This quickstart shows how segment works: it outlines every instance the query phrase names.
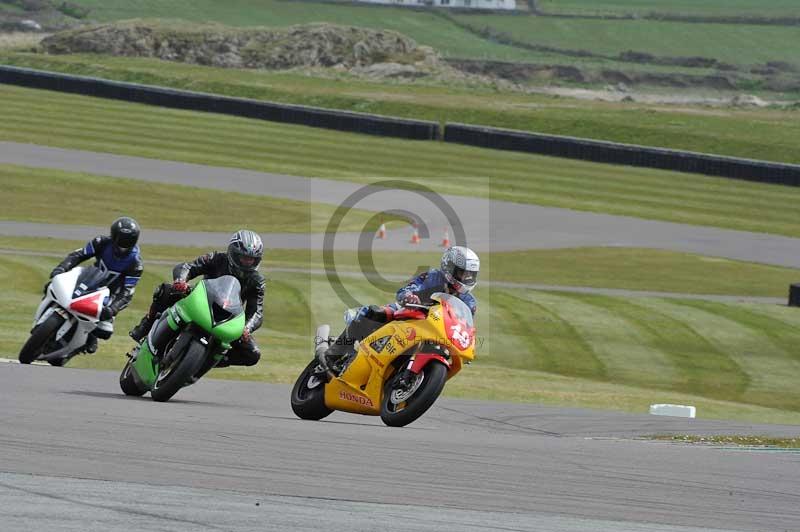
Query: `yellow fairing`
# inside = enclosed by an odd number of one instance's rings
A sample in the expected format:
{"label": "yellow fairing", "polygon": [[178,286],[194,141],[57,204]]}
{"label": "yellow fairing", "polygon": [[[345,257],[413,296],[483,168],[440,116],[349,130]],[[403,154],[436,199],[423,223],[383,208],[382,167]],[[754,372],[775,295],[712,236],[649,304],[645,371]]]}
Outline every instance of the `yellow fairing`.
{"label": "yellow fairing", "polygon": [[[357,356],[341,376],[330,381],[325,387],[325,404],[331,409],[370,415],[379,415],[384,382],[394,373],[393,361],[420,343],[432,341],[447,347],[447,337],[445,333],[440,306],[431,311],[426,319],[418,320],[396,320],[388,323],[360,342]],[[471,345],[466,351],[458,351],[458,356],[451,358],[456,359],[460,356],[470,359],[474,358],[474,351]],[[453,360],[453,365],[449,374],[453,375],[461,369],[460,361]]]}

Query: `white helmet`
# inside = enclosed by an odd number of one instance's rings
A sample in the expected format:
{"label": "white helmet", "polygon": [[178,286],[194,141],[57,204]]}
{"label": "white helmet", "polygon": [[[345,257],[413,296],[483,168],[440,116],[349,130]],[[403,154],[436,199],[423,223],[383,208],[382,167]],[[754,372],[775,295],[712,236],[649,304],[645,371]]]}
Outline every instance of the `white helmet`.
{"label": "white helmet", "polygon": [[444,254],[441,261],[441,270],[451,288],[460,294],[464,294],[469,292],[475,287],[480,267],[480,261],[478,255],[469,248],[460,246],[455,246],[448,249]]}

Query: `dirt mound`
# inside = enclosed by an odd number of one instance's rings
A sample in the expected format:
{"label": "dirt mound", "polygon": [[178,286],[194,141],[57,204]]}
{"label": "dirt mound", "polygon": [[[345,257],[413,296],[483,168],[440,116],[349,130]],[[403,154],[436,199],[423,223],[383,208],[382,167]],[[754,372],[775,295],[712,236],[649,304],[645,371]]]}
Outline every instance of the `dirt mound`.
{"label": "dirt mound", "polygon": [[168,60],[223,67],[281,69],[300,67],[322,67],[343,66],[349,68],[384,63],[408,64],[427,60],[427,55],[435,54],[431,49],[417,46],[416,41],[396,32],[326,24],[301,25],[284,28],[233,28],[220,25],[196,25],[137,20],[96,26],[62,32],[45,39],[41,45],[46,52],[56,54],[79,53],[99,53],[123,56],[152,57]]}
{"label": "dirt mound", "polygon": [[547,83],[555,81],[578,83],[624,84],[629,86],[642,85],[681,88],[707,88],[721,90],[731,90],[737,87],[738,78],[732,74],[697,74],[641,72],[606,69],[595,70],[566,65],[551,65],[472,60],[447,60],[451,66],[464,72],[492,78],[498,78],[524,85]]}

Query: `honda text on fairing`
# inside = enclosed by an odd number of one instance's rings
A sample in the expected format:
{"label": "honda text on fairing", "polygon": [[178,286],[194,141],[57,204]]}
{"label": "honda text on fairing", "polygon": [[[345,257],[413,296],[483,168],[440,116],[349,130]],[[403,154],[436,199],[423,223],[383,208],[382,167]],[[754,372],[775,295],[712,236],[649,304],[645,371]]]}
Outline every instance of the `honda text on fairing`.
{"label": "honda text on fairing", "polygon": [[326,367],[323,354],[333,340],[329,338],[330,326],[321,325],[317,331],[318,344],[315,356],[298,378],[291,393],[291,406],[296,415],[303,419],[320,420],[335,410],[368,415],[379,415],[385,424],[392,426],[404,426],[416,420],[430,408],[439,396],[447,380],[456,374],[475,357],[475,326],[470,308],[456,296],[437,292],[431,296],[432,306],[408,305],[394,314],[394,318],[361,341],[336,372]]}
{"label": "honda text on fairing", "polygon": [[108,271],[90,265],[89,267],[76,267],[66,272],[54,276],[46,288],[45,295],[36,312],[30,336],[19,353],[19,362],[28,364],[36,360],[44,360],[55,366],[62,366],[83,349],[90,334],[103,334],[103,331],[93,332],[104,318],[105,303],[111,294],[107,286]]}
{"label": "honda text on fairing", "polygon": [[231,349],[231,344],[242,336],[246,323],[245,312],[240,295],[241,289],[239,281],[231,275],[225,275],[217,278],[200,281],[187,296],[170,307],[158,317],[147,335],[130,354],[120,376],[120,387],[126,395],[141,396],[149,391],[153,400],[162,402],[167,401],[183,387],[192,384],[222,360],[225,352]]}

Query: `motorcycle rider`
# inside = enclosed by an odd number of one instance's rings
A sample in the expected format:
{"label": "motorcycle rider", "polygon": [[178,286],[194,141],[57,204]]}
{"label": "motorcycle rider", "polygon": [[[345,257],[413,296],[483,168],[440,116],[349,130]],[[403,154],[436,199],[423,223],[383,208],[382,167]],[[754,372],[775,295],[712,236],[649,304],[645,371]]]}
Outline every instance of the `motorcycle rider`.
{"label": "motorcycle rider", "polygon": [[85,246],[70,253],[64,259],[50,274],[50,279],[73,268],[79,264],[91,258],[95,258],[95,266],[107,272],[108,287],[111,293],[101,310],[100,319],[94,331],[87,336],[87,341],[82,350],[87,353],[96,353],[99,337],[107,341],[113,333],[113,322],[116,315],[130,304],[136,287],[143,273],[143,261],[137,245],[140,234],[140,227],[136,221],[129,217],[120,217],[111,224],[109,236],[98,236],[88,242]]}
{"label": "motorcycle rider", "polygon": [[130,331],[130,336],[138,343],[148,334],[158,315],[187,295],[189,288],[187,281],[202,275],[207,279],[212,279],[231,274],[241,283],[241,299],[245,304],[246,324],[241,338],[234,342],[224,358],[216,367],[225,367],[230,365],[253,366],[260,360],[260,350],[251,335],[262,325],[265,288],[265,278],[257,271],[263,256],[263,244],[259,235],[249,230],[239,230],[231,237],[226,252],[213,251],[197,258],[192,262],[177,264],[173,270],[173,282],[160,285],[155,290],[151,307],[137,326]]}
{"label": "motorcycle rider", "polygon": [[339,361],[352,350],[355,341],[361,341],[384,324],[394,319],[394,314],[402,306],[409,304],[418,304],[429,305],[433,302],[430,298],[434,293],[442,292],[457,296],[468,306],[474,315],[476,311],[476,301],[471,292],[476,285],[480,266],[479,256],[468,247],[454,246],[446,250],[442,257],[440,267],[423,272],[397,291],[395,303],[381,307],[376,305],[361,307],[356,316],[346,327],[339,337],[323,354],[323,362],[329,367]]}

